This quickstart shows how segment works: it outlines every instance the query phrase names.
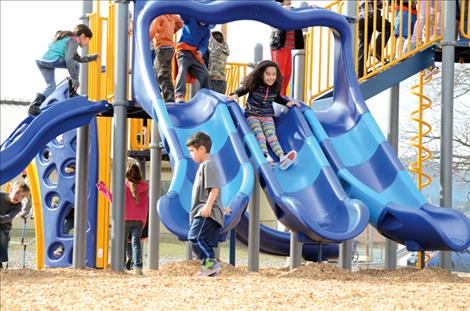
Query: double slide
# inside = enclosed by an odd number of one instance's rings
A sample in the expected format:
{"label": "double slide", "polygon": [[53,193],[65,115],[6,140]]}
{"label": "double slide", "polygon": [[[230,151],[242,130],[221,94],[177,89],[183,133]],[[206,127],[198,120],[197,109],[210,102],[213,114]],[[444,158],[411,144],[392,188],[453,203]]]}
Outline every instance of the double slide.
{"label": "double slide", "polygon": [[[175,172],[169,193],[159,201],[158,207],[163,223],[182,240],[186,239],[191,186],[195,169],[185,150],[185,139],[196,131],[204,131],[215,139],[215,149],[211,153],[224,176],[223,201],[235,211],[234,216],[227,218],[221,239],[240,220],[237,230],[238,238],[246,243],[247,229],[246,199],[250,196],[253,175],[247,161],[249,157],[259,176],[260,182],[277,218],[289,229],[298,233],[301,240],[308,245],[315,243],[336,243],[353,238],[365,228],[368,220],[384,235],[407,246],[410,250],[445,249],[460,250],[468,247],[470,240],[470,221],[462,214],[453,210],[435,208],[426,203],[391,149],[368,111],[360,92],[353,70],[350,32],[346,18],[332,12],[317,9],[289,12],[270,2],[249,1],[239,2],[213,1],[210,6],[201,2],[136,2],[134,73],[133,77],[134,95],[138,103],[157,120]],[[278,110],[275,120],[280,141],[285,150],[297,150],[299,159],[287,172],[269,167],[247,125],[241,109],[234,103],[227,102],[226,97],[204,89],[186,104],[164,104],[154,76],[148,47],[149,25],[156,16],[167,13],[184,14],[209,23],[217,24],[246,18],[246,12],[259,12],[249,17],[283,30],[311,26],[327,26],[335,29],[336,55],[334,105],[324,112],[314,112],[305,105],[302,109]],[[272,254],[285,255],[288,248],[288,234],[261,226],[261,250]],[[304,246],[304,257],[312,258],[307,253]]]}

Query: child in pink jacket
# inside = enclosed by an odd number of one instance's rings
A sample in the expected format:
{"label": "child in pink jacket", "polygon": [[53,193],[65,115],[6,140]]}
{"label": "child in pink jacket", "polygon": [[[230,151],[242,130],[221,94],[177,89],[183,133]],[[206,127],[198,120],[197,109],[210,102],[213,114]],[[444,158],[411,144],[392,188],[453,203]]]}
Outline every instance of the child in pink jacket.
{"label": "child in pink jacket", "polygon": [[[129,163],[126,172],[125,214],[125,250],[127,247],[127,242],[130,233],[131,237],[132,251],[132,259],[134,266],[134,270],[137,275],[142,275],[142,269],[143,265],[141,244],[140,241],[143,229],[147,219],[148,213],[148,184],[142,177],[139,167],[134,163]],[[99,182],[96,186],[111,202],[112,200],[112,194],[103,182]]]}

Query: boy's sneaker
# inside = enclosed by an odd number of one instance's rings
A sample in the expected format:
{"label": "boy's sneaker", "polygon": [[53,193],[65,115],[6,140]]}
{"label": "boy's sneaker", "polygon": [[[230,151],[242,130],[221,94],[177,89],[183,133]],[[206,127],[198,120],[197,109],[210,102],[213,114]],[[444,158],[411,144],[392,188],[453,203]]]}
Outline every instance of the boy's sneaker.
{"label": "boy's sneaker", "polygon": [[272,157],[271,157],[268,153],[265,157],[268,163],[271,167],[273,167],[277,164],[276,163]]}
{"label": "boy's sneaker", "polygon": [[221,266],[220,265],[216,260],[211,258],[207,258],[203,263],[201,267],[201,271],[198,274],[198,276],[214,276],[221,270]]}
{"label": "boy's sneaker", "polygon": [[294,165],[297,155],[297,153],[294,149],[287,154],[283,156],[281,156],[280,162],[280,166],[279,166],[281,170],[285,170],[289,168],[293,163]]}

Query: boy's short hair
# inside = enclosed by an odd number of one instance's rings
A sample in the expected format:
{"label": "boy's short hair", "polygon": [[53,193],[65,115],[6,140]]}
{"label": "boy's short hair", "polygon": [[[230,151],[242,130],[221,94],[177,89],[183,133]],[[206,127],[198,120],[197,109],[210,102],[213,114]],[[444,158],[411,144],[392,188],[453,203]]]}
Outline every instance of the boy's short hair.
{"label": "boy's short hair", "polygon": [[28,185],[23,181],[16,181],[12,186],[11,190],[12,189],[18,189],[23,192],[26,193],[30,193],[30,189]]}
{"label": "boy's short hair", "polygon": [[218,31],[213,31],[212,33],[212,37],[219,43],[224,43],[224,37],[222,32]]}
{"label": "boy's short hair", "polygon": [[187,140],[186,145],[188,147],[193,147],[198,148],[202,146],[204,146],[208,154],[210,152],[212,143],[211,138],[206,134],[202,132],[198,132],[193,135]]}

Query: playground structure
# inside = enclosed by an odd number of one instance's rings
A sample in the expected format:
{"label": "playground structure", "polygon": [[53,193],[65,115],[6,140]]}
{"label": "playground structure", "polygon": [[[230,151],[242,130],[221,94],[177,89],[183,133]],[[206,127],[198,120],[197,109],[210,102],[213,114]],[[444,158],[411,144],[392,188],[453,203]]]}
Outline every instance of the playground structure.
{"label": "playground structure", "polygon": [[[355,78],[351,37],[346,18],[327,10],[311,9],[294,13],[285,11],[272,3],[261,4],[251,1],[241,4],[218,1],[210,5],[189,1],[180,3],[136,1],[135,10],[132,92],[128,92],[127,57],[127,5],[123,3],[109,4],[106,72],[102,72],[100,64],[89,64],[88,98],[93,101],[101,99],[113,102],[115,121],[114,140],[113,193],[123,193],[124,171],[127,105],[138,103],[158,124],[153,123],[151,134],[137,143],[131,139],[131,145],[141,149],[151,136],[151,187],[158,183],[158,165],[159,131],[174,168],[173,180],[168,193],[159,200],[158,209],[163,224],[181,239],[186,239],[188,201],[195,167],[188,158],[184,145],[186,138],[195,131],[203,130],[216,139],[214,155],[226,177],[222,190],[224,205],[233,207],[235,214],[227,219],[222,240],[237,225],[237,238],[249,245],[251,269],[256,270],[256,253],[260,250],[277,255],[290,255],[295,262],[301,255],[308,260],[321,260],[335,252],[333,243],[350,240],[363,230],[368,220],[384,235],[407,246],[411,250],[462,250],[470,244],[470,222],[466,217],[452,210],[442,210],[428,205],[411,181],[378,128],[362,99],[376,94],[379,79],[387,80],[381,86],[383,90],[407,77],[402,75],[391,79],[398,67],[416,63],[406,74],[410,75],[423,70],[432,63],[429,57],[434,44],[443,38],[435,36],[405,55],[400,54],[387,64],[370,62],[365,68],[375,68],[364,76],[360,87]],[[203,90],[185,105],[164,105],[153,75],[148,46],[148,27],[152,19],[160,14],[173,13],[190,15],[210,23],[223,23],[243,18],[247,12],[259,12],[250,18],[284,29],[324,26],[334,29],[335,54],[334,71],[326,70],[326,84],[321,84],[324,73],[319,66],[317,93],[312,92],[314,27],[310,28],[305,58],[307,62],[302,97],[307,104],[300,110],[278,111],[276,122],[282,133],[281,142],[296,149],[306,167],[298,167],[283,173],[269,169],[237,105],[230,103],[222,96]],[[100,116],[96,131],[92,125],[88,131],[99,137],[90,140],[92,155],[84,167],[82,163],[89,148],[83,135],[64,134],[64,142],[76,153],[76,171],[88,184],[74,184],[74,176],[64,172],[73,154],[61,155],[53,148],[63,146],[62,142],[53,141],[44,149],[45,144],[61,133],[89,123],[92,115],[109,110],[105,102],[92,103],[82,98],[66,99],[67,87],[65,82],[43,105],[44,112],[37,118],[26,119],[2,146],[2,183],[15,176],[37,153],[36,168],[29,167],[28,172],[42,196],[34,195],[38,234],[44,233],[44,237],[36,239],[48,246],[37,250],[45,255],[47,266],[70,264],[76,256],[88,259],[87,266],[107,267],[107,254],[109,209],[103,201],[96,203],[95,181],[102,180],[109,183],[110,119]],[[292,231],[293,236],[258,224],[256,203],[250,207],[250,217],[244,214],[255,180],[248,154],[279,220]],[[81,208],[75,199],[76,210],[88,211],[88,222],[82,222],[87,213],[77,216],[85,226],[75,226],[74,252],[72,257],[72,237],[39,228],[42,222],[62,233],[63,219],[73,203],[71,188],[84,204]],[[113,269],[122,270],[123,198],[115,197],[113,220],[113,251],[111,262]],[[90,15],[90,24],[95,35],[90,46],[90,51],[99,51],[102,45],[100,28],[103,22],[97,5],[97,12]],[[150,245],[154,247],[158,221],[155,207],[158,194],[152,192],[150,202]],[[310,109],[314,98],[332,105],[330,109],[322,112]],[[54,169],[68,179],[46,182]],[[87,248],[75,246],[87,227]],[[53,258],[53,251],[60,246],[66,250],[60,258]],[[50,205],[55,195],[60,196],[60,205],[54,208]],[[133,124],[129,137],[144,130]],[[155,269],[155,257],[150,249],[150,267]],[[52,165],[46,156],[47,152],[53,155]],[[337,1],[339,12],[345,2]],[[193,113],[198,110],[206,111],[207,115]],[[391,57],[395,50],[392,36]],[[347,258],[347,243],[342,253]],[[320,45],[324,42],[320,28]],[[96,154],[100,154],[98,171]],[[320,48],[319,64],[324,49]],[[52,191],[60,184],[63,189]],[[95,211],[85,206],[97,206]],[[260,238],[255,237],[259,227]],[[32,132],[40,138],[30,137]],[[386,173],[377,171],[385,167]],[[284,17],[280,22],[275,16]],[[70,113],[65,115],[65,106]],[[347,259],[342,264],[347,268]]]}

